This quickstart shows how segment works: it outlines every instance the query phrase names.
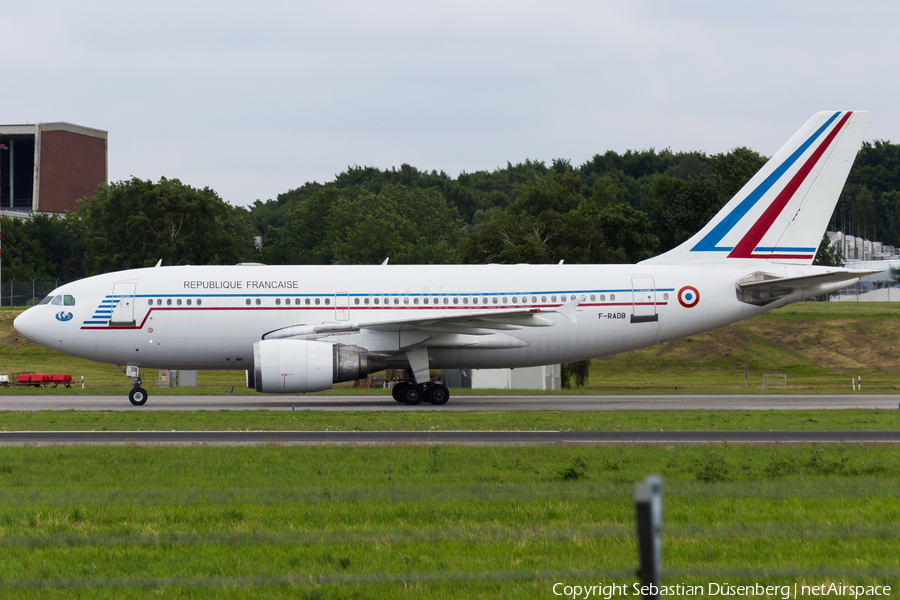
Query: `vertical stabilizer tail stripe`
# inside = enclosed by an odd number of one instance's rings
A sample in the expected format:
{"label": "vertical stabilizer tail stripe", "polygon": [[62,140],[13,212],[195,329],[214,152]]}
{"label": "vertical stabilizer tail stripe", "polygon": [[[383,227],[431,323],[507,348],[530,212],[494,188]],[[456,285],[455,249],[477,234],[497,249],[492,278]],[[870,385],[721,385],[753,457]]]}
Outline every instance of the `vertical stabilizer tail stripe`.
{"label": "vertical stabilizer tail stripe", "polygon": [[[754,223],[728,256],[730,258],[753,258],[753,252],[759,243],[818,162],[828,149],[853,113],[847,112],[772,202],[765,210],[759,219]],[[797,256],[782,256],[778,258],[805,258]]]}
{"label": "vertical stabilizer tail stripe", "polygon": [[835,112],[829,119],[811,135],[734,209],[728,214],[699,242],[693,247],[692,251],[727,251],[733,248],[719,248],[718,244],[775,184],[794,164],[838,117],[841,112]]}

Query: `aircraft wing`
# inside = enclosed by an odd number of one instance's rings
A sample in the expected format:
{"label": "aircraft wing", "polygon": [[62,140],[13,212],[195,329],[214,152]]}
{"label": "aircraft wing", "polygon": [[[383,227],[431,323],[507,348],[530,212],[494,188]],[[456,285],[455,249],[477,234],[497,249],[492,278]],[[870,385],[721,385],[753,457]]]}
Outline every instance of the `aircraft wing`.
{"label": "aircraft wing", "polygon": [[775,278],[752,281],[738,282],[737,286],[744,291],[765,292],[790,292],[794,289],[815,286],[855,279],[882,272],[878,270],[842,270],[827,273],[795,277]]}
{"label": "aircraft wing", "polygon": [[577,306],[585,297],[582,296],[558,307],[545,309],[529,308],[487,309],[472,309],[449,315],[415,316],[397,319],[348,322],[331,322],[290,326],[265,333],[261,339],[278,339],[302,336],[358,332],[362,330],[377,331],[394,331],[414,329],[438,333],[480,335],[491,335],[500,331],[521,329],[527,327],[545,327],[555,325],[554,321],[540,315],[546,313],[558,313],[575,323]]}

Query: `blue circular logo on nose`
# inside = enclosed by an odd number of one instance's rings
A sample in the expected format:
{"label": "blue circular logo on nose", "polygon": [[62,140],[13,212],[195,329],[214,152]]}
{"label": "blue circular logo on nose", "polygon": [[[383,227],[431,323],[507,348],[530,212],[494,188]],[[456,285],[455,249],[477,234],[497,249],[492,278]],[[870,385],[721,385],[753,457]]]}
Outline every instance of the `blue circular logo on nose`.
{"label": "blue circular logo on nose", "polygon": [[60,321],[63,322],[71,320],[73,318],[73,314],[71,312],[61,311],[55,315],[55,318]]}

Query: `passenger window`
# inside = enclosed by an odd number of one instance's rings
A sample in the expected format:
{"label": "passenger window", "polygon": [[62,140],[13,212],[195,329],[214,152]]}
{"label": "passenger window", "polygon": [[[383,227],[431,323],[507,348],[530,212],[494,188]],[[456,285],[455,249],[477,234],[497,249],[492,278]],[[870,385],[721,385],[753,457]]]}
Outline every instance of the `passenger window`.
{"label": "passenger window", "polygon": [[663,299],[666,300],[670,299],[669,298],[668,292],[663,294]]}
{"label": "passenger window", "polygon": [[179,307],[180,306],[182,305],[182,301],[181,299],[177,299],[176,303]]}
{"label": "passenger window", "polygon": [[409,303],[409,299],[408,297],[404,297],[403,301],[405,305],[408,305]]}
{"label": "passenger window", "polygon": [[468,299],[467,297],[463,299],[463,304],[468,304]]}
{"label": "passenger window", "polygon": [[315,298],[315,305],[319,305],[320,304],[320,300],[319,298]]}
{"label": "passenger window", "polygon": [[419,303],[419,297],[418,299],[417,297],[413,299],[413,303],[416,305],[420,304]]}
{"label": "passenger window", "polygon": [[281,304],[281,299],[276,297],[275,304],[280,306]]}
{"label": "passenger window", "polygon": [[610,301],[615,301],[615,296],[616,295],[612,294],[610,296]]}
{"label": "passenger window", "polygon": [[454,298],[453,301],[454,304],[458,304],[459,303],[459,299],[458,298]]}
{"label": "passenger window", "polygon": [[249,299],[246,299],[246,305],[251,305],[251,299],[247,298]]}
{"label": "passenger window", "polygon": [[374,298],[374,303],[375,305],[379,305],[379,298]]}
{"label": "passenger window", "polygon": [[512,303],[515,304],[519,303],[517,301],[517,297],[513,297],[512,299]]}
{"label": "passenger window", "polygon": [[399,300],[398,298],[394,298],[394,303],[395,305],[399,304]]}
{"label": "passenger window", "polygon": [[201,304],[201,299],[197,299],[196,303],[199,307]]}
{"label": "passenger window", "polygon": [[423,303],[427,305],[429,303],[429,299],[426,297],[423,299]]}
{"label": "passenger window", "polygon": [[364,300],[364,304],[367,305],[369,304],[369,298],[365,298]]}
{"label": "passenger window", "polygon": [[546,296],[542,296],[541,298],[541,302],[545,303],[547,302],[547,298]]}
{"label": "passenger window", "polygon": [[493,303],[494,304],[498,304],[498,299],[497,297],[493,297],[492,301]]}
{"label": "passenger window", "polygon": [[551,296],[551,302],[556,302],[557,299],[555,295]]}
{"label": "passenger window", "polygon": [[536,303],[537,302],[537,298],[536,296],[532,296],[531,301],[532,303]]}
{"label": "passenger window", "polygon": [[54,297],[52,296],[46,296],[39,304],[39,305],[43,305],[51,303]]}
{"label": "passenger window", "polygon": [[361,304],[360,303],[359,297],[354,299],[354,304],[357,305]]}
{"label": "passenger window", "polygon": [[261,305],[261,299],[259,298],[258,297],[255,301],[256,305]]}
{"label": "passenger window", "polygon": [[153,300],[151,299],[148,300],[148,305],[151,306],[153,305]]}
{"label": "passenger window", "polygon": [[192,303],[192,300],[191,299],[187,299],[186,302],[189,307]]}
{"label": "passenger window", "polygon": [[172,305],[172,301],[171,299],[167,299],[166,304],[170,306]]}
{"label": "passenger window", "polygon": [[445,297],[443,300],[443,302],[446,306],[449,303],[449,299]]}
{"label": "passenger window", "polygon": [[310,305],[310,299],[308,298],[305,299],[305,304],[308,305]]}
{"label": "passenger window", "polygon": [[326,298],[325,300],[325,304],[328,305],[330,305],[330,298]]}
{"label": "passenger window", "polygon": [[596,300],[595,295],[592,294],[590,297],[590,299],[592,302]]}

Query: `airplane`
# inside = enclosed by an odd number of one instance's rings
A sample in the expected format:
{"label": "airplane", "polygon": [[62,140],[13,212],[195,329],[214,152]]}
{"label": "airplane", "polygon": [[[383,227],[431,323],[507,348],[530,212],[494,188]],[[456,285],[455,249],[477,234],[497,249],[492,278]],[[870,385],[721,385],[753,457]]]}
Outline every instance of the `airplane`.
{"label": "airplane", "polygon": [[34,342],[69,355],[118,365],[131,380],[130,403],[143,406],[149,395],[142,386],[141,369],[245,370],[248,387],[265,394],[293,394],[330,390],[334,383],[359,379],[386,368],[405,369],[410,378],[393,386],[392,396],[398,403],[443,405],[451,398],[447,386],[429,381],[430,368],[518,368],[584,360],[628,351],[708,331],[811,297],[834,292],[873,272],[811,265],[870,120],[871,112],[832,111],[816,113],[698,233],[676,248],[634,265],[387,265],[349,266],[158,266],[103,274],[63,285],[14,320],[15,329]]}

